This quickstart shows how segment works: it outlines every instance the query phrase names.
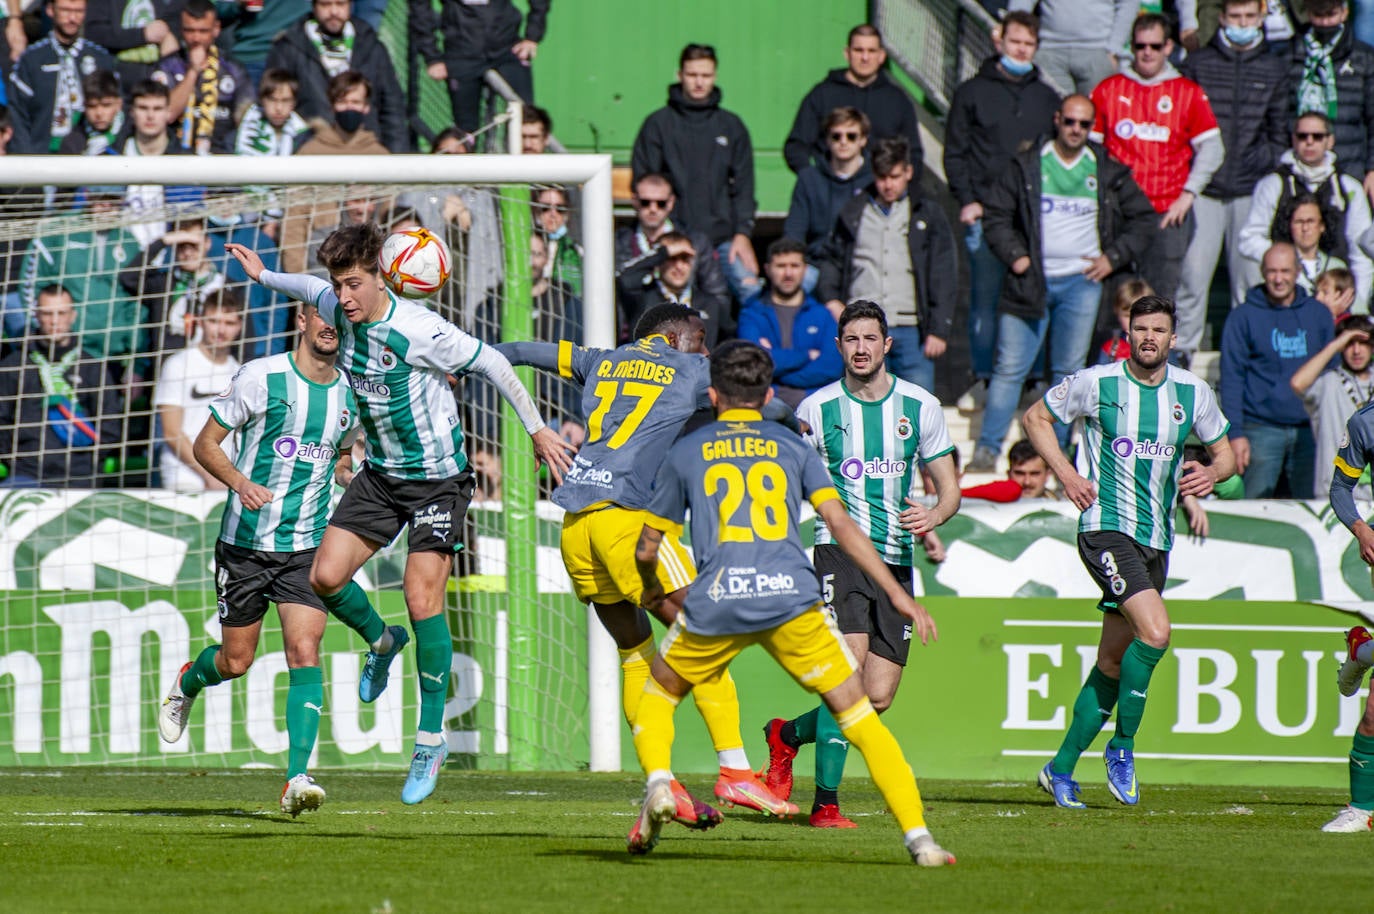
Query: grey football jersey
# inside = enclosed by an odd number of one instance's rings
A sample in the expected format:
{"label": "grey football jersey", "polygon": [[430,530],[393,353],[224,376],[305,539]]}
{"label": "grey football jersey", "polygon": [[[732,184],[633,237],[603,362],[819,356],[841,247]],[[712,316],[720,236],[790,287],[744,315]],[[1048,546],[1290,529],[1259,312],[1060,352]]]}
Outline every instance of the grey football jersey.
{"label": "grey football jersey", "polygon": [[687,436],[673,446],[660,469],[648,510],[665,529],[680,527],[690,508],[692,545],[699,572],[688,591],[684,609],[686,630],[703,635],[725,635],[760,631],[781,625],[820,602],[816,575],[804,549],[798,527],[802,498],[817,506],[838,496],[826,467],[817,452],[779,424],[763,420],[755,410],[723,411],[717,422]]}
{"label": "grey football jersey", "polygon": [[604,501],[636,510],[647,506],[660,464],[685,423],[702,404],[708,404],[709,364],[704,356],[678,352],[659,334],[610,350],[577,347],[565,341],[559,344],[558,373],[583,385],[582,404],[587,423],[587,437],[561,485],[553,493],[552,500],[567,511],[577,512]]}

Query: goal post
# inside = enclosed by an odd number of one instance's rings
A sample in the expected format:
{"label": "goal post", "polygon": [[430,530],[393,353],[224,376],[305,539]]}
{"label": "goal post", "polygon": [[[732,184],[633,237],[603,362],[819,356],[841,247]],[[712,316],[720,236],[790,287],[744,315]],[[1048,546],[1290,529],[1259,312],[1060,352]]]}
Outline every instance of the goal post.
{"label": "goal post", "polygon": [[[0,513],[15,523],[0,531],[0,605],[20,606],[35,627],[62,621],[61,641],[0,630],[0,764],[263,764],[279,750],[273,740],[252,735],[268,724],[238,721],[244,703],[277,708],[286,676],[263,656],[279,649],[274,622],[265,624],[258,663],[233,694],[207,699],[204,727],[192,720],[191,744],[164,749],[150,736],[156,724],[149,683],[165,686],[172,671],[205,636],[194,617],[174,618],[177,587],[196,589],[209,583],[202,562],[217,530],[222,493],[194,495],[105,489],[51,492],[25,500],[20,489],[0,490]],[[480,620],[482,662],[456,660],[446,725],[482,701],[455,747],[473,750],[474,765],[523,769],[549,765],[606,771],[620,768],[619,661],[613,644],[588,606],[574,625],[547,621],[542,600],[561,567],[556,561],[556,509],[543,500],[525,436],[503,407],[496,441],[504,466],[505,502],[474,511],[479,537],[472,550],[482,573],[498,570],[494,598],[474,601]],[[268,157],[5,156],[5,185],[58,188],[58,203],[76,198],[78,188],[155,185],[209,189],[205,210],[214,213],[218,193],[268,188],[289,206],[297,192],[342,196],[352,186],[493,188],[488,200],[499,214],[506,309],[500,325],[508,335],[530,327],[527,218],[530,186],[575,185],[580,189],[579,223],[582,257],[583,344],[608,348],[616,345],[611,160],[607,155],[513,155]],[[331,728],[326,711],[319,760],[325,764],[376,767],[394,764],[374,738],[365,753],[348,751],[370,719],[341,693],[340,708],[352,717]],[[60,604],[75,592],[110,617],[82,635],[95,658],[84,667],[67,667],[71,627]],[[325,666],[326,682],[349,683],[347,653],[361,654],[356,637],[328,633],[339,649]],[[55,220],[51,207],[14,222],[35,239],[51,231],[76,231],[86,222]],[[585,692],[577,696],[557,682],[565,671],[546,665],[552,652],[585,666]],[[397,576],[404,544],[364,569],[373,588]],[[413,663],[405,663],[406,676],[392,678],[405,692],[404,703],[386,713],[404,714],[414,701]],[[101,639],[120,625],[134,639],[115,649]],[[146,537],[138,537],[139,520],[109,518],[125,509],[147,520]],[[85,687],[66,678],[73,669],[91,672]],[[121,588],[138,588],[120,616]],[[585,749],[568,745],[567,733],[585,734]],[[394,594],[378,602],[395,613],[399,606]],[[137,709],[115,707],[137,695]],[[104,526],[122,530],[122,536],[103,535]],[[213,628],[213,593],[205,626]],[[3,629],[19,616],[6,613]],[[170,202],[163,218],[177,216]],[[533,390],[531,371],[521,376]]]}

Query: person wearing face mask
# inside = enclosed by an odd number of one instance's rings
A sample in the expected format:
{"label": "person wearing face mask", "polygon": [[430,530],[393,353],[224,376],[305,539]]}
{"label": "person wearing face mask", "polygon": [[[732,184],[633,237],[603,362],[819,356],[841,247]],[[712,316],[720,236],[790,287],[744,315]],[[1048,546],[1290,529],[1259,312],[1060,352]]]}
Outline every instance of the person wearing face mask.
{"label": "person wearing face mask", "polygon": [[[318,117],[309,120],[313,135],[300,148],[297,155],[384,155],[389,152],[373,131],[364,126],[366,116],[371,111],[372,88],[368,80],[357,71],[344,71],[330,80],[328,92],[333,112],[333,124]],[[283,220],[281,242],[281,263],[284,272],[305,272],[311,266],[307,262],[308,242],[312,235],[325,227],[339,225],[340,208],[334,201],[301,204],[288,209]]]}
{"label": "person wearing face mask", "polygon": [[1176,306],[1176,349],[1187,361],[1200,348],[1205,321],[1207,300],[1224,240],[1233,309],[1241,304],[1248,289],[1260,282],[1258,263],[1245,257],[1240,249],[1240,233],[1248,217],[1254,186],[1274,165],[1286,147],[1288,112],[1292,97],[1287,74],[1287,62],[1267,52],[1263,30],[1264,0],[1226,0],[1220,15],[1220,26],[1207,46],[1189,55],[1179,68],[1182,75],[1200,85],[1211,102],[1225,149],[1223,161],[1194,203],[1192,212],[1198,228],[1184,258]]}
{"label": "person wearing face mask", "polygon": [[1335,156],[1339,170],[1362,182],[1366,193],[1374,196],[1374,48],[1356,39],[1349,21],[1349,9],[1346,0],[1309,0],[1305,3],[1311,24],[1299,39],[1290,70],[1295,90],[1298,115],[1313,112],[1325,115],[1333,123]]}
{"label": "person wearing face mask", "polygon": [[[1308,20],[1304,4],[1298,0],[1262,0],[1263,7],[1261,29],[1264,35],[1264,47],[1268,53],[1288,63],[1292,55],[1292,43]],[[1198,23],[1197,38],[1200,46],[1206,46],[1221,27],[1219,20],[1226,0],[1197,0],[1196,16]]]}
{"label": "person wearing face mask", "polygon": [[1006,269],[989,248],[983,236],[984,197],[1023,144],[1051,133],[1060,101],[1057,92],[1044,81],[1042,72],[1033,61],[1039,45],[1039,19],[1029,12],[1008,12],[994,38],[999,55],[985,59],[978,73],[955,90],[947,124],[944,166],[950,189],[960,206],[959,216],[970,261],[970,294],[968,326],[973,384],[956,404],[962,412],[981,410],[993,371],[996,348],[997,308]]}
{"label": "person wearing face mask", "polygon": [[532,209],[535,229],[546,240],[547,254],[541,278],[567,286],[575,296],[581,297],[582,291],[583,257],[582,247],[569,235],[570,213],[568,193],[562,186],[539,187],[532,191]]}

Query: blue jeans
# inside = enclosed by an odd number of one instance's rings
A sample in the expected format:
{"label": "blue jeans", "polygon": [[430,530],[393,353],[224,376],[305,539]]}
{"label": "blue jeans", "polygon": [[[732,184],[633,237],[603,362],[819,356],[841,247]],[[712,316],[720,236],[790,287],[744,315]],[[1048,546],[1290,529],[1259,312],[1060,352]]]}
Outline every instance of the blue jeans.
{"label": "blue jeans", "polygon": [[989,380],[993,374],[996,350],[998,318],[997,308],[1007,268],[990,250],[983,235],[981,220],[965,229],[965,243],[969,254],[970,276],[970,298],[968,324],[971,366],[972,373],[976,379]]}
{"label": "blue jeans", "polygon": [[[1102,286],[1079,273],[1064,277],[1047,279],[1046,314],[1035,320],[1004,314],[999,316],[996,365],[989,386],[983,424],[976,446],[999,452],[1016,414],[1025,380],[1048,333],[1050,342],[1049,361],[1053,383],[1081,369],[1086,362],[1099,309]],[[1066,446],[1070,429],[1066,425],[1055,424],[1061,446]]]}
{"label": "blue jeans", "polygon": [[1281,474],[1286,473],[1292,499],[1310,499],[1314,497],[1315,443],[1310,425],[1292,426],[1276,426],[1247,422],[1243,431],[1250,444],[1251,458],[1243,478],[1246,499],[1273,497]]}
{"label": "blue jeans", "polygon": [[893,340],[893,345],[887,360],[888,369],[900,378],[917,385],[928,391],[933,391],[934,385],[935,364],[924,354],[922,335],[918,327],[889,327],[889,333]]}
{"label": "blue jeans", "polygon": [[1374,0],[1355,0],[1351,5],[1350,17],[1356,40],[1368,43],[1374,42]]}
{"label": "blue jeans", "polygon": [[758,274],[747,270],[739,259],[732,263],[729,256],[732,240],[728,240],[717,245],[716,254],[721,269],[725,276],[732,294],[737,302],[743,303],[748,301],[760,292],[761,286]]}
{"label": "blue jeans", "polygon": [[0,303],[0,323],[3,327],[3,336],[8,339],[18,339],[23,337],[31,324],[30,316],[21,299],[20,293],[16,290],[6,293]]}

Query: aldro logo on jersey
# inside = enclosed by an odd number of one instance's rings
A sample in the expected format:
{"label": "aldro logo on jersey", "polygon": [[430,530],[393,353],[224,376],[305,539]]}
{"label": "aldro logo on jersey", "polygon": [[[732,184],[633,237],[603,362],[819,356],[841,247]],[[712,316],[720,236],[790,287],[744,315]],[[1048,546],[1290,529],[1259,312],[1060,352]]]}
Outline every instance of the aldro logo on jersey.
{"label": "aldro logo on jersey", "polygon": [[1172,460],[1177,450],[1175,446],[1150,440],[1138,440],[1122,435],[1111,442],[1111,450],[1123,460],[1131,458],[1150,460]]}
{"label": "aldro logo on jersey", "polygon": [[842,462],[839,467],[840,474],[845,478],[854,481],[867,477],[872,478],[902,478],[906,473],[908,465],[906,461],[889,459],[884,457],[867,460],[862,460],[856,457],[851,457]]}
{"label": "aldro logo on jersey", "polygon": [[285,460],[306,460],[314,462],[326,462],[334,460],[338,452],[333,448],[323,444],[303,442],[292,436],[281,436],[273,442],[273,450],[281,458]]}

